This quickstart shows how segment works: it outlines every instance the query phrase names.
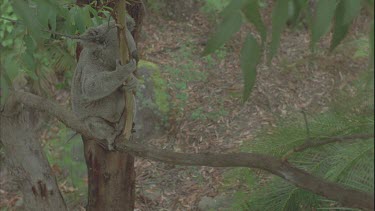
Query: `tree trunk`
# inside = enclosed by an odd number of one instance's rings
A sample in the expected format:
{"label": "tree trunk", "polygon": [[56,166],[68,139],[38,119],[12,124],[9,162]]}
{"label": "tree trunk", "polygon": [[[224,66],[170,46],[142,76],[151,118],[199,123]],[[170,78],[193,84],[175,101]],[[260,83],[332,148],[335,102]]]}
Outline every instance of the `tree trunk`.
{"label": "tree trunk", "polygon": [[[104,211],[109,210],[114,211],[119,210],[130,211],[134,210],[135,200],[135,180],[134,157],[127,153],[114,152],[108,151],[104,149],[94,141],[83,137],[84,143],[84,152],[88,173],[88,198],[87,211]],[[134,19],[136,23],[136,27],[132,34],[137,42],[138,40],[142,24],[143,17],[145,13],[142,1],[135,1],[125,7],[128,12]],[[81,6],[91,3],[93,0],[77,0],[76,3]],[[116,0],[106,5],[112,8],[116,7]],[[81,49],[77,49],[77,54],[78,56]]]}
{"label": "tree trunk", "polygon": [[1,115],[0,139],[3,145],[6,155],[7,163],[11,173],[17,181],[17,184],[23,195],[25,210],[29,210],[48,211],[52,210],[61,211],[68,210],[60,192],[56,181],[40,143],[37,137],[36,128],[41,118],[40,113],[32,109],[20,108],[18,113],[14,114],[2,112]]}
{"label": "tree trunk", "polygon": [[116,152],[111,152],[104,149],[94,141],[83,138],[84,142],[84,151],[88,172],[88,200],[87,211],[101,211],[108,210],[115,211],[119,210],[130,211],[134,210],[135,194],[135,180],[134,157],[126,153]]}

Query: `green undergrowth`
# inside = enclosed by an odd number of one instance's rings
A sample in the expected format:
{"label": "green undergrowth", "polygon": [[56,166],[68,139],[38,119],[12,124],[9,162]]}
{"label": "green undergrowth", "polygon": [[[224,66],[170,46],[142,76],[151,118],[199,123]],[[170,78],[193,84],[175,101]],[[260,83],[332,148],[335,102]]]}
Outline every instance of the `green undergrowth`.
{"label": "green undergrowth", "polygon": [[162,75],[167,81],[168,92],[170,95],[170,115],[174,118],[178,120],[185,118],[189,118],[193,120],[217,120],[219,117],[228,113],[225,109],[223,104],[224,103],[217,99],[212,99],[212,111],[207,112],[201,107],[187,110],[187,108],[192,99],[194,93],[192,92],[190,87],[195,84],[207,82],[209,79],[209,72],[218,68],[220,61],[226,57],[227,52],[224,48],[213,54],[202,59],[194,45],[188,42],[175,52],[169,52],[174,63],[172,64],[162,65],[160,68]]}
{"label": "green undergrowth", "polygon": [[83,203],[82,200],[87,198],[87,170],[84,158],[83,145],[80,135],[75,135],[73,138],[74,132],[62,125],[60,125],[59,131],[55,137],[47,141],[44,148],[46,154],[49,162],[56,175],[60,189],[66,202],[69,207],[75,206]]}
{"label": "green undergrowth", "polygon": [[194,94],[200,94],[192,92],[191,86],[208,82],[210,76],[209,72],[218,71],[218,67],[221,61],[225,59],[227,55],[227,48],[222,48],[211,55],[201,58],[194,44],[188,42],[176,51],[172,51],[168,52],[174,63],[159,65],[149,61],[141,60],[138,65],[138,69],[145,69],[149,71],[151,75],[152,85],[154,90],[153,95],[153,99],[148,99],[142,95],[142,89],[144,89],[145,79],[140,79],[140,86],[137,96],[142,104],[138,106],[150,108],[159,113],[163,120],[163,124],[168,124],[167,119],[173,119],[177,121],[188,118],[189,120],[215,121],[229,113],[224,106],[224,99],[219,99],[209,96],[210,100],[210,112],[202,106],[194,108],[188,107]]}
{"label": "green undergrowth", "polygon": [[145,69],[149,72],[151,77],[148,79],[152,85],[153,91],[153,99],[150,99],[143,95],[144,89],[147,88],[143,85],[146,83],[145,78],[140,78],[140,85],[137,93],[137,97],[141,104],[139,105],[141,109],[144,108],[149,108],[159,115],[165,124],[167,117],[168,112],[169,114],[170,106],[169,102],[170,98],[167,89],[167,84],[166,80],[162,77],[159,66],[156,64],[145,60],[141,60],[138,64],[138,69]]}
{"label": "green undergrowth", "polygon": [[[327,112],[307,115],[307,126],[301,113],[280,121],[277,128],[260,132],[256,139],[245,143],[242,147],[242,151],[263,153],[278,157],[282,157],[295,147],[303,144],[308,137],[317,139],[326,137],[351,135],[356,134],[374,134],[374,91],[373,70],[363,76],[356,82],[346,87],[342,92],[338,93],[335,101]],[[290,163],[313,174],[333,182],[341,184],[351,188],[374,194],[374,138],[365,140],[355,140],[351,142],[330,144],[315,148],[311,148],[301,153],[294,153],[288,159]],[[237,202],[233,205],[233,209],[240,210],[284,211],[325,209],[330,210],[355,210],[346,208],[336,203],[290,184],[279,178],[258,170],[240,169],[235,169],[226,173],[224,189],[234,184],[243,184],[241,190],[236,193]]]}

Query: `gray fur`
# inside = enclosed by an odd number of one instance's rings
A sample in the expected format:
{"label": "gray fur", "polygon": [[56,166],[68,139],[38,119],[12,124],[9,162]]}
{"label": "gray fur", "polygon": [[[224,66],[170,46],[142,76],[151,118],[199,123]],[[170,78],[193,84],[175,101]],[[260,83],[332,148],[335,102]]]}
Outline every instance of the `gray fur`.
{"label": "gray fur", "polygon": [[[121,65],[119,61],[119,48],[117,36],[117,30],[114,26],[114,21],[97,27],[88,29],[83,36],[97,36],[96,40],[82,40],[83,51],[81,53],[74,75],[72,85],[72,104],[73,112],[89,127],[91,131],[100,141],[105,140],[108,142],[108,148],[113,150],[112,145],[116,137],[120,135],[124,127],[125,119],[123,115],[125,106],[124,91],[133,87],[124,87],[124,83],[127,79],[131,79],[130,84],[134,85],[136,80],[132,74],[136,69],[136,62],[133,58],[127,65]],[[128,30],[126,34],[130,53],[136,52],[136,45],[130,32]]]}

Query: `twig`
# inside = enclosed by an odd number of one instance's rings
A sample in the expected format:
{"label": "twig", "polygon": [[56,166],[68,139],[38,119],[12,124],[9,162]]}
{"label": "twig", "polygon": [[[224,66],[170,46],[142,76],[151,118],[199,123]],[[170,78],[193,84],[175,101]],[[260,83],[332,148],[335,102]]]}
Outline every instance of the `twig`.
{"label": "twig", "polygon": [[302,109],[301,112],[303,115],[306,129],[307,135],[307,139],[305,140],[310,141],[311,134],[310,131],[309,124],[308,122],[306,113],[304,109]]}
{"label": "twig", "polygon": [[[65,34],[49,30],[50,29],[46,29],[42,30],[42,31],[46,32],[63,37],[70,38],[70,39],[85,40],[96,40],[102,37],[107,33],[111,30],[110,29],[114,28],[117,26],[112,26],[111,28],[110,23],[111,17],[109,17],[108,20],[108,27],[106,31],[102,34],[97,35],[93,36],[85,36],[73,35]],[[11,22],[14,24],[22,23],[19,21],[8,18],[0,16],[0,19],[6,20]]]}
{"label": "twig", "polygon": [[1,16],[0,15],[0,19],[2,19],[13,23],[14,24],[18,23],[19,21],[8,18]]}
{"label": "twig", "polygon": [[342,142],[358,140],[366,140],[372,138],[374,138],[374,134],[356,134],[354,135],[333,137],[323,138],[310,139],[303,144],[294,148],[285,154],[282,158],[283,161],[287,161],[290,156],[295,153],[304,151],[310,148],[313,148],[333,143],[338,142]]}
{"label": "twig", "polygon": [[342,136],[330,137],[322,139],[319,139],[322,141],[316,141],[308,143],[306,143],[300,146],[295,148],[295,152],[301,152],[309,148],[317,147],[328,144],[337,142],[341,142],[359,140],[365,140],[369,139],[374,138],[374,134],[356,134],[354,135]]}
{"label": "twig", "polygon": [[85,40],[90,41],[97,40],[101,38],[107,34],[110,30],[111,29],[116,27],[117,26],[112,26],[108,25],[108,27],[106,31],[101,34],[95,35],[96,36],[79,35],[73,35],[65,34],[49,30],[43,30],[43,31],[56,35],[63,37],[70,38],[68,39]]}

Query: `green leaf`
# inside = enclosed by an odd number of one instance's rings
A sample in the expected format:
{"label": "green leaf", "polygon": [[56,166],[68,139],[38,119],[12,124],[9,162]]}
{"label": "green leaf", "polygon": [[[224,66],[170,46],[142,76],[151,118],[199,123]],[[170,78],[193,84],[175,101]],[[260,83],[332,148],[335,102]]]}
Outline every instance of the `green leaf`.
{"label": "green leaf", "polygon": [[50,27],[52,31],[56,31],[56,27],[57,15],[56,11],[51,11],[49,14],[49,19],[48,17],[49,21]]}
{"label": "green leaf", "polygon": [[6,70],[7,76],[12,80],[20,73],[20,69],[21,69],[20,65],[16,57],[19,55],[14,53],[10,53],[6,55],[1,55],[4,59],[2,64],[3,70]]}
{"label": "green leaf", "polygon": [[47,4],[43,2],[38,4],[36,9],[37,13],[37,17],[39,22],[40,22],[42,28],[44,29],[48,29],[48,19],[51,11],[52,11],[48,4]]}
{"label": "green leaf", "polygon": [[25,35],[24,38],[25,45],[26,47],[26,51],[30,52],[34,52],[35,51],[37,46],[36,44],[30,35]]}
{"label": "green leaf", "polygon": [[38,41],[44,36],[45,38],[45,33],[42,32],[42,26],[38,20],[36,16],[35,10],[29,6],[28,2],[21,0],[15,0],[11,2],[15,13],[21,18],[21,20],[24,24],[35,40]]}
{"label": "green leaf", "polygon": [[345,37],[347,34],[349,30],[351,24],[353,20],[359,13],[362,6],[362,1],[360,0],[352,1],[354,0],[341,0],[338,5],[335,14],[335,20],[331,45],[330,49],[331,51],[336,48]]}
{"label": "green leaf", "polygon": [[233,14],[227,18],[219,25],[217,30],[211,39],[208,41],[207,46],[203,53],[203,55],[207,55],[213,52],[219,48],[231,38],[231,36],[239,30],[242,24],[242,17],[240,13],[235,13]]}
{"label": "green leaf", "polygon": [[305,0],[293,0],[289,2],[289,9],[288,22],[292,27],[296,27],[300,20],[301,13],[305,10],[307,6],[309,1]]}
{"label": "green leaf", "polygon": [[82,9],[83,11],[83,20],[86,28],[89,27],[91,27],[93,24],[93,22],[90,16],[90,7],[92,6],[87,5]]}
{"label": "green leaf", "polygon": [[248,3],[243,7],[242,11],[247,19],[250,23],[254,24],[254,25],[260,34],[262,39],[262,43],[264,43],[266,40],[267,35],[267,31],[262,19],[259,9],[259,5],[257,0],[248,0]]}
{"label": "green leaf", "polygon": [[345,6],[345,13],[343,19],[343,24],[350,24],[353,20],[356,16],[357,17],[363,5],[363,4],[362,0],[341,0],[340,3],[342,2]]}
{"label": "green leaf", "polygon": [[249,97],[252,89],[255,83],[257,74],[256,69],[257,66],[260,61],[261,55],[261,48],[257,41],[255,39],[252,34],[249,34],[245,42],[241,51],[241,55],[240,62],[243,74],[244,80],[244,85],[243,100],[246,101]]}
{"label": "green leaf", "polygon": [[22,59],[24,64],[27,68],[29,70],[33,71],[35,69],[36,65],[33,54],[31,53],[33,52],[29,52],[27,51],[23,54],[22,55]]}
{"label": "green leaf", "polygon": [[345,1],[340,1],[340,2],[337,7],[335,15],[335,20],[333,32],[330,49],[331,51],[336,48],[345,37],[347,35],[350,25],[351,24],[345,24],[344,21],[344,17],[346,12],[346,8]]}
{"label": "green leaf", "polygon": [[281,33],[285,27],[288,17],[288,4],[289,0],[278,0],[275,5],[273,10],[272,17],[272,40],[270,44],[269,50],[268,61],[270,62],[277,51],[279,47],[280,41]]}
{"label": "green leaf", "polygon": [[370,39],[370,50],[371,48],[370,53],[370,68],[374,68],[374,22],[373,20],[371,24]]}
{"label": "green leaf", "polygon": [[84,14],[81,13],[84,12],[80,9],[76,7],[71,10],[73,11],[71,11],[74,17],[75,26],[76,26],[78,31],[81,33],[83,33],[84,32],[86,28],[85,27],[83,16]]}
{"label": "green leaf", "polygon": [[221,13],[221,16],[225,19],[234,14],[239,12],[242,8],[246,1],[250,1],[248,0],[232,0],[223,10]]}
{"label": "green leaf", "polygon": [[312,24],[312,32],[311,45],[312,49],[314,47],[316,42],[318,42],[321,37],[326,33],[327,33],[331,24],[332,19],[335,13],[336,5],[337,1],[335,0],[318,0],[317,5],[315,18]]}

